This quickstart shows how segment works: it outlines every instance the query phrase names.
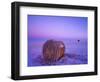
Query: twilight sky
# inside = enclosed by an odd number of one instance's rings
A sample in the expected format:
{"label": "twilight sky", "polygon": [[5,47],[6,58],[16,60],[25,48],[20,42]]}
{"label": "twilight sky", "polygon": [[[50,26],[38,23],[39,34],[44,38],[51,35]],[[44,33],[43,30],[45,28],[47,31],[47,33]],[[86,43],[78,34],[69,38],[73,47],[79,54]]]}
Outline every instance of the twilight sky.
{"label": "twilight sky", "polygon": [[71,38],[87,38],[87,31],[88,33],[87,29],[88,27],[87,28],[88,24],[87,26],[88,22],[88,18],[86,17],[71,17],[67,16],[69,17],[65,16],[43,16],[39,15],[41,16],[37,15],[28,15],[28,37],[31,38],[55,38],[53,39],[58,38],[64,38],[62,39]]}

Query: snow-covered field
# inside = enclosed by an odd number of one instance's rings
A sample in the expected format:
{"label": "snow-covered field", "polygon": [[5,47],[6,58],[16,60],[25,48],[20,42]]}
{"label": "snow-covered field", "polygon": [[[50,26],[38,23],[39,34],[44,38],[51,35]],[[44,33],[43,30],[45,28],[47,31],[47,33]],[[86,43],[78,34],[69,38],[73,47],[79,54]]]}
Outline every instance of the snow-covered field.
{"label": "snow-covered field", "polygon": [[42,43],[42,41],[40,42],[36,41],[34,44],[32,41],[32,39],[28,44],[28,66],[44,66],[59,65],[72,65],[83,64],[87,64],[88,63],[88,59],[87,48],[88,50],[87,45],[87,40],[86,39],[82,39],[79,41],[76,39],[71,39],[67,40],[62,40],[64,43],[66,48],[64,57],[60,59],[60,60],[55,63],[50,64],[46,64],[43,58],[42,49],[44,40]]}

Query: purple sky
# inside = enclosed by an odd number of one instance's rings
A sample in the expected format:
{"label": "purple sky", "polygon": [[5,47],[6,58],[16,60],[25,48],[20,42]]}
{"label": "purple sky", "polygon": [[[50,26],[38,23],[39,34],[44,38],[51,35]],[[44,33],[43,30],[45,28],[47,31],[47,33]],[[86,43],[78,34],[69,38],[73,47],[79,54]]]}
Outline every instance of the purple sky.
{"label": "purple sky", "polygon": [[62,39],[71,38],[87,38],[87,30],[88,18],[86,17],[75,17],[59,16],[43,16],[39,15],[41,16],[37,15],[28,15],[28,37],[31,38],[55,38],[53,39],[58,38],[64,38]]}

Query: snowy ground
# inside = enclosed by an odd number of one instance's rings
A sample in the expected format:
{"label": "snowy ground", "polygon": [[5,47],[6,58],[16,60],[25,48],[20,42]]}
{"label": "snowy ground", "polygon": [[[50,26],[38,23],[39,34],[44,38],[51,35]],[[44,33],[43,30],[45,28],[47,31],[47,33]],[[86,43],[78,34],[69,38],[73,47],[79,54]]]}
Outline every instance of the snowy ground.
{"label": "snowy ground", "polygon": [[76,39],[74,40],[70,39],[72,40],[66,40],[64,41],[63,39],[64,45],[65,43],[65,47],[66,51],[65,49],[65,54],[63,58],[62,58],[58,61],[55,63],[50,64],[46,64],[42,56],[43,56],[42,51],[42,46],[43,44],[40,45],[39,43],[35,43],[35,44],[32,42],[29,43],[29,47],[27,48],[29,48],[28,55],[28,64],[29,68],[31,66],[43,66],[58,65],[72,65],[83,64],[87,64],[88,62],[88,57],[87,50],[88,52],[87,48],[88,50],[87,45],[87,40],[82,40],[79,42],[78,43]]}
{"label": "snowy ground", "polygon": [[43,55],[39,55],[35,58],[31,58],[33,59],[31,61],[33,62],[29,65],[32,66],[42,66],[55,65],[69,65],[82,64],[87,64],[87,57],[73,54],[65,54],[65,56],[55,63],[50,64],[46,64],[42,56]]}

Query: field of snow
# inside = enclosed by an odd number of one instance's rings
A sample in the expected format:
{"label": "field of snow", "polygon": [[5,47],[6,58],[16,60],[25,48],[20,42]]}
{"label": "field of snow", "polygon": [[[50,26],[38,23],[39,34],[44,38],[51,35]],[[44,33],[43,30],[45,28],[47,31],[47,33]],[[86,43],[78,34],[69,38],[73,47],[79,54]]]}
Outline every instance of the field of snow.
{"label": "field of snow", "polygon": [[61,40],[64,42],[66,48],[64,57],[60,59],[60,60],[55,63],[50,64],[50,65],[45,63],[44,59],[43,58],[42,50],[43,44],[45,41],[41,41],[41,40],[34,42],[31,41],[33,40],[29,40],[28,45],[28,62],[27,62],[29,67],[32,66],[44,66],[59,65],[72,65],[83,64],[87,64],[88,62],[88,57],[87,50],[88,48],[87,43],[87,39],[80,39],[80,41],[79,41],[76,39],[69,39],[65,40]]}

